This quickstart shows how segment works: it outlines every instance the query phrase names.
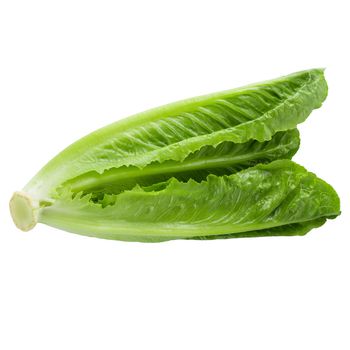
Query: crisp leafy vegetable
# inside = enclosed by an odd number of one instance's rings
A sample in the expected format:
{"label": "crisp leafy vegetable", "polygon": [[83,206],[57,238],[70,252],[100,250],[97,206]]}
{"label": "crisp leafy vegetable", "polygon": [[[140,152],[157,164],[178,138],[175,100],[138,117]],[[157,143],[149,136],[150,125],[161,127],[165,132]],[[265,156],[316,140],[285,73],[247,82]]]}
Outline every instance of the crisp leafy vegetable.
{"label": "crisp leafy vegetable", "polygon": [[10,203],[12,215],[17,226],[28,231],[38,222],[81,234],[121,240],[160,241],[182,238],[204,239],[274,235],[301,235],[339,214],[339,200],[333,189],[324,182],[289,160],[299,148],[299,134],[295,127],[307,118],[313,109],[320,107],[327,94],[327,86],[322,70],[316,69],[294,74],[270,81],[178,102],[141,113],[98,130],[71,145],[48,163],[25,187],[23,191],[15,193]]}

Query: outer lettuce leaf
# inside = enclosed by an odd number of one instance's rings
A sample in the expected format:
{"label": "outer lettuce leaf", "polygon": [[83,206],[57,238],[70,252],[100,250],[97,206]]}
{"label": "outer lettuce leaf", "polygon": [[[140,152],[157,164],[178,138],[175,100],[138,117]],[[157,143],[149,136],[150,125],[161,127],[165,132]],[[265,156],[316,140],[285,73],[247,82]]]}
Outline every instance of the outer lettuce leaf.
{"label": "outer lettuce leaf", "polygon": [[209,175],[206,181],[198,182],[190,180],[186,183],[173,179],[156,186],[144,187],[137,186],[133,189],[117,195],[107,195],[106,206],[92,203],[89,196],[76,195],[74,199],[67,193],[51,205],[43,209],[39,217],[40,222],[69,231],[97,237],[130,241],[157,242],[173,239],[237,237],[275,235],[297,235],[304,234],[313,227],[319,226],[328,218],[333,218],[340,213],[338,196],[332,187],[302,167],[288,160],[278,160],[266,165],[260,164],[229,176]]}
{"label": "outer lettuce leaf", "polygon": [[207,146],[217,146],[226,141],[240,144],[253,140],[261,142],[268,141],[277,132],[292,129],[305,120],[313,109],[320,107],[327,94],[327,86],[322,69],[315,69],[294,74],[274,80],[182,101],[147,111],[100,129],[73,144],[53,159],[29,182],[24,191],[37,200],[51,197],[64,182],[90,172],[102,173],[108,169],[132,166],[142,169],[155,162],[162,163],[170,160],[181,162],[191,154]]}

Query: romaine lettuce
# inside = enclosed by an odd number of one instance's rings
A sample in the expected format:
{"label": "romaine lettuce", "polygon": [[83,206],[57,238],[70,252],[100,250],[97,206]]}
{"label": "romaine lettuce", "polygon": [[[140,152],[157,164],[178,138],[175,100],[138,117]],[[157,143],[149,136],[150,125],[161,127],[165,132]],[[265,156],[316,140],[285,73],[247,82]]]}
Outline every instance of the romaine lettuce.
{"label": "romaine lettuce", "polygon": [[50,161],[20,192],[16,192],[10,202],[11,213],[17,226],[23,230],[29,230],[38,222],[81,234],[122,240],[159,241],[181,238],[220,238],[249,236],[305,234],[310,229],[321,225],[325,220],[339,214],[339,200],[333,189],[315,176],[289,160],[299,148],[299,135],[296,126],[307,118],[313,109],[319,108],[327,95],[327,87],[322,68],[292,74],[282,78],[178,102],[144,112],[102,128],[74,143]]}

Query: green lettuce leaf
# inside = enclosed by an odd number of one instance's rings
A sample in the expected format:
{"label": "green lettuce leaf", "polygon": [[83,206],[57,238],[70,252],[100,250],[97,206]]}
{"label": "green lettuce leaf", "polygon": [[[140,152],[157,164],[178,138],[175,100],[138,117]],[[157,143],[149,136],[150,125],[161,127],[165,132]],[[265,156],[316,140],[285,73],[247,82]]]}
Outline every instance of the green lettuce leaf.
{"label": "green lettuce leaf", "polygon": [[216,147],[210,146],[204,146],[199,150],[189,155],[183,162],[179,162],[171,160],[160,163],[156,162],[152,163],[141,170],[133,166],[118,168],[113,168],[100,174],[94,171],[82,175],[63,184],[61,190],[68,188],[74,193],[82,192],[94,194],[93,199],[98,200],[105,194],[117,194],[128,189],[132,189],[135,185],[148,186],[156,183],[165,181],[173,177],[181,181],[187,181],[191,179],[198,181],[205,180],[209,174],[222,175],[228,175],[260,163],[268,163],[274,160],[281,159],[290,159],[297,151],[300,143],[298,130],[294,129],[283,132],[279,132],[274,135],[270,141],[260,142],[255,140],[251,140],[244,143],[235,143],[226,141],[220,144]]}
{"label": "green lettuce leaf", "polygon": [[81,139],[66,149],[53,159],[29,182],[23,190],[36,200],[48,200],[62,184],[83,175],[87,176],[101,174],[114,168],[124,171],[124,167],[135,167],[141,170],[152,164],[170,161],[183,162],[190,155],[207,146],[216,147],[225,141],[240,144],[253,140],[261,142],[269,141],[275,133],[292,129],[305,120],[313,109],[320,107],[327,94],[327,86],[322,69],[312,69],[273,80],[251,85],[241,88],[215,93],[178,102],[147,111],[117,122],[99,130]]}
{"label": "green lettuce leaf", "polygon": [[175,239],[198,239],[277,235],[303,235],[313,228],[322,225],[327,218],[333,218],[340,214],[339,198],[331,186],[300,166],[289,160],[278,160],[267,164],[260,164],[229,176],[209,175],[205,181],[197,182],[191,179],[187,182],[181,182],[173,178],[166,182],[146,187],[136,186],[117,195],[105,195],[104,203],[93,203],[87,195],[78,194],[72,199],[71,193],[65,193],[50,206],[43,208],[39,216],[39,222],[80,234],[118,240],[150,242],[157,242]]}

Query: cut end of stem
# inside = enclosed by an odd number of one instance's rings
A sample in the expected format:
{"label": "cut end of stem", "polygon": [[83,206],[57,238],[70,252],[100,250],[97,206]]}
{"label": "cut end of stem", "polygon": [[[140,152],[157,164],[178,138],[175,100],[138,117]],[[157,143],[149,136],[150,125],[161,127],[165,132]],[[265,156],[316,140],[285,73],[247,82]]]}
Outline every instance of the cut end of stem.
{"label": "cut end of stem", "polygon": [[14,193],[9,203],[11,215],[16,226],[23,231],[28,231],[35,227],[38,217],[38,207],[33,200],[28,194],[24,192],[19,191]]}

